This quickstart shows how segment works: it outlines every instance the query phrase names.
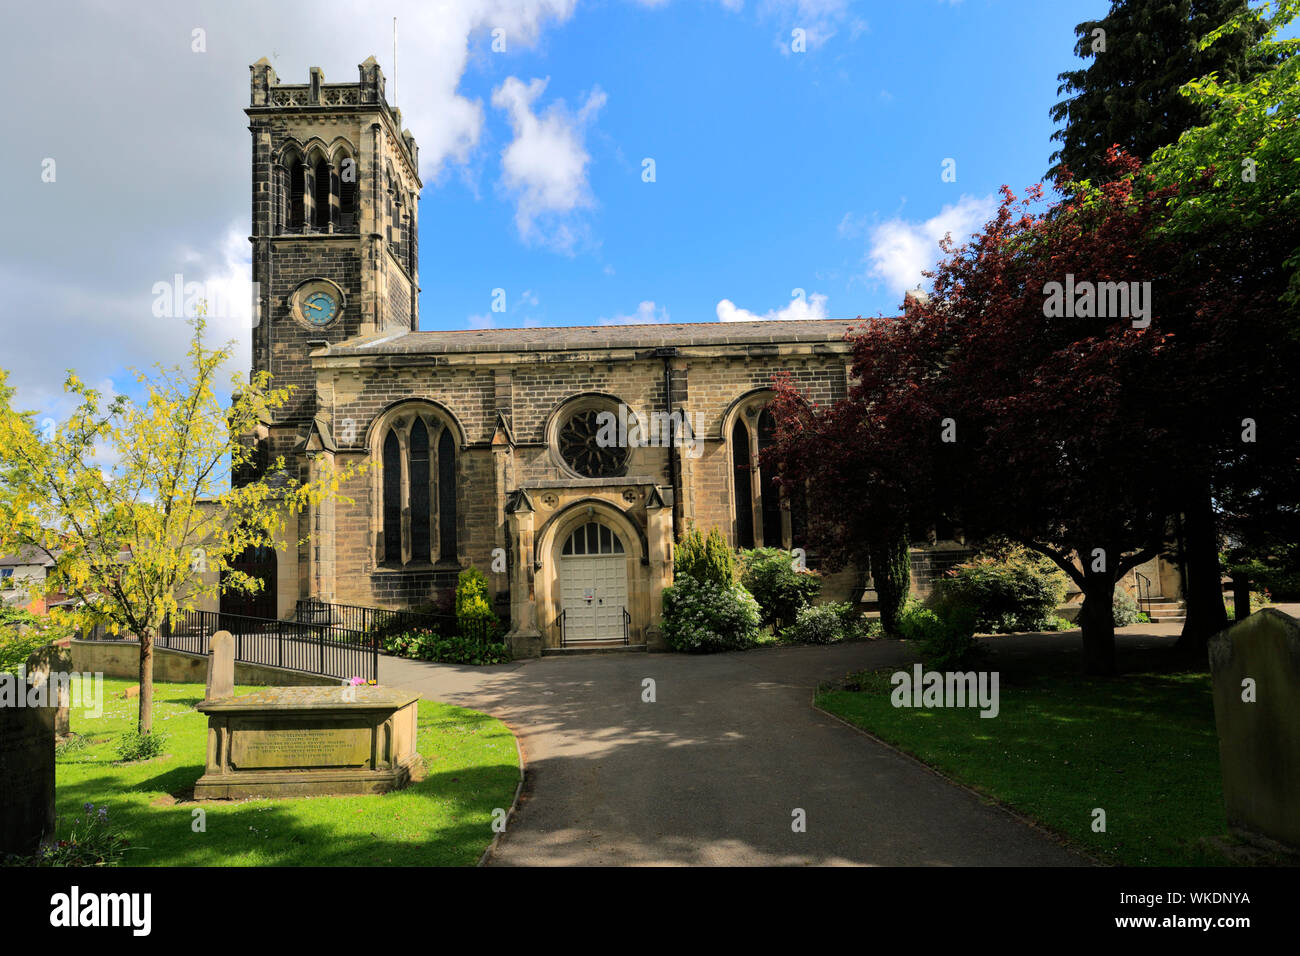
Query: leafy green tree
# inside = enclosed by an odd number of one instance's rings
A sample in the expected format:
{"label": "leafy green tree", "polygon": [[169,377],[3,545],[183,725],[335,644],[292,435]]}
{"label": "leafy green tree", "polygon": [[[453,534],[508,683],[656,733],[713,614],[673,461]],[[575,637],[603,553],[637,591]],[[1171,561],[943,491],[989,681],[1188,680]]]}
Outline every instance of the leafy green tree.
{"label": "leafy green tree", "polygon": [[[1182,555],[1187,569],[1188,614],[1181,644],[1198,653],[1210,635],[1226,623],[1221,596],[1220,536],[1229,535],[1228,568],[1238,589],[1245,591],[1256,574],[1281,582],[1295,573],[1294,557],[1300,538],[1300,466],[1294,450],[1300,443],[1300,412],[1290,375],[1280,372],[1300,362],[1300,94],[1300,41],[1277,38],[1300,14],[1300,0],[1284,0],[1240,11],[1199,41],[1206,54],[1225,45],[1232,51],[1243,36],[1258,38],[1249,56],[1259,66],[1243,79],[1230,74],[1193,79],[1181,89],[1182,96],[1204,116],[1203,122],[1154,154],[1149,168],[1158,186],[1171,188],[1165,230],[1193,250],[1185,269],[1200,276],[1217,269],[1225,274],[1220,306],[1230,314],[1241,315],[1243,295],[1263,296],[1271,306],[1234,341],[1221,329],[1198,347],[1215,349],[1220,359],[1199,378],[1198,393],[1216,396],[1221,427],[1205,427],[1215,409],[1205,408],[1187,415],[1196,437],[1231,432],[1233,440],[1208,445],[1203,452],[1203,495],[1185,509]],[[1214,387],[1205,374],[1225,379],[1226,387]]]}
{"label": "leafy green tree", "polygon": [[[1158,148],[1173,143],[1186,130],[1203,124],[1207,116],[1205,104],[1181,95],[1180,88],[1189,82],[1215,73],[1223,83],[1246,79],[1264,66],[1256,44],[1263,31],[1253,19],[1242,18],[1249,8],[1246,0],[1114,0],[1106,17],[1077,24],[1075,55],[1091,62],[1087,67],[1060,73],[1058,93],[1068,95],[1050,109],[1052,121],[1065,124],[1051,136],[1061,146],[1051,157],[1054,163],[1047,176],[1054,178],[1063,165],[1078,179],[1104,179],[1106,150],[1115,145],[1144,161]],[[1230,21],[1238,25],[1213,46],[1204,47],[1200,40]]]}
{"label": "leafy green tree", "polygon": [[16,674],[32,654],[41,647],[68,634],[70,630],[47,616],[39,616],[29,611],[0,604],[0,673]]}
{"label": "leafy green tree", "polygon": [[229,567],[245,548],[274,546],[291,516],[338,493],[340,481],[354,470],[336,472],[328,461],[318,460],[306,482],[284,474],[284,460],[277,460],[262,478],[232,488],[228,476],[255,466],[255,448],[244,439],[288,399],[289,390],[272,388],[268,372],[232,380],[229,405],[219,390],[219,372],[231,358],[233,342],[215,350],[204,345],[205,320],[201,311],[195,320],[185,367],[157,367],[155,374],[136,373],[148,397],[141,401],[103,395],[69,371],[64,390],[77,403],[69,418],[53,431],[37,427],[33,413],[14,410],[5,371],[0,374],[0,542],[0,551],[33,546],[56,561],[44,587],[63,592],[78,603],[66,615],[77,628],[105,623],[111,631],[135,634],[140,642],[138,731],[151,732],[154,640],[166,618],[219,594],[222,586],[255,591],[261,582]]}

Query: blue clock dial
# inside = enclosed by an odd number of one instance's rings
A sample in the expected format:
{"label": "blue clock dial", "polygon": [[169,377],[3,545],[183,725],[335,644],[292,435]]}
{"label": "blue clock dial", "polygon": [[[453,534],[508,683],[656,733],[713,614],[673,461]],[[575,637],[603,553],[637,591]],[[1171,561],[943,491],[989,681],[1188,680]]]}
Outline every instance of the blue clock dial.
{"label": "blue clock dial", "polygon": [[307,320],[313,324],[322,326],[330,323],[336,318],[338,311],[338,304],[332,296],[325,292],[319,291],[310,294],[303,300],[302,311]]}

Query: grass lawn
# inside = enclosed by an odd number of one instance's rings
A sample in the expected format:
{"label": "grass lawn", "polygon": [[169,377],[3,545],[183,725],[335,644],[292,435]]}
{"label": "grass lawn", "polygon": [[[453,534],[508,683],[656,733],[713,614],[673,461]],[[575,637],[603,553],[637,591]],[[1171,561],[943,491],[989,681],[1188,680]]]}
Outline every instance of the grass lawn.
{"label": "grass lawn", "polygon": [[[110,823],[132,844],[121,865],[148,866],[270,866],[473,865],[492,839],[492,810],[509,808],[520,775],[513,734],[499,721],[478,712],[426,700],[418,701],[418,748],[426,763],[428,778],[403,790],[383,795],[172,804],[174,796],[190,791],[204,769],[207,719],[193,708],[204,698],[203,684],[155,684],[153,730],[169,734],[163,757],[132,764],[118,764],[114,746],[121,733],[134,728],[139,700],[121,696],[131,681],[104,679],[105,701],[103,717],[88,719],[75,707],[71,713],[71,730],[89,738],[89,746],[57,756],[56,791],[59,836],[86,802],[108,806]],[[199,806],[206,811],[206,833],[192,831],[192,812]],[[256,689],[240,687],[236,695]]]}
{"label": "grass lawn", "polygon": [[[1223,865],[1229,861],[1203,840],[1226,833],[1210,681],[1208,673],[1133,674],[1109,680],[1060,675],[1032,677],[1000,686],[1000,715],[981,719],[978,709],[917,709],[892,707],[888,671],[850,675],[846,683],[858,682],[862,690],[824,689],[817,694],[817,705],[899,747],[957,780],[1029,816],[1103,862],[1120,865]],[[1106,833],[1092,832],[1093,808],[1106,810]]]}

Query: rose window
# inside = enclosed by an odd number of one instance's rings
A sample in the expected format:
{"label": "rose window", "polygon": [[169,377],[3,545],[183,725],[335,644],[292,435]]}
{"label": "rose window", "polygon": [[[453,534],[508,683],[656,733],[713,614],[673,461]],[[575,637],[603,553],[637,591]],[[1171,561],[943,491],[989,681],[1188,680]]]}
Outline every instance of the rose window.
{"label": "rose window", "polygon": [[592,408],[577,412],[566,421],[558,433],[558,450],[565,463],[576,472],[584,477],[595,478],[620,476],[625,472],[628,458],[628,449],[617,444],[617,426],[602,428],[601,414],[608,416],[610,412]]}

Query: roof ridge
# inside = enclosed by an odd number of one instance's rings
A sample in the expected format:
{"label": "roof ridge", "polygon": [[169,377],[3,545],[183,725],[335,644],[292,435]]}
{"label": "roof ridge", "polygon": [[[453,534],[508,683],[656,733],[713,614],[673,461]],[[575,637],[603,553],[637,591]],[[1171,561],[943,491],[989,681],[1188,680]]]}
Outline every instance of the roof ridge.
{"label": "roof ridge", "polygon": [[732,326],[769,324],[777,326],[818,323],[838,323],[864,321],[862,316],[850,318],[748,320],[728,322],[717,321],[649,323],[612,323],[560,326],[491,326],[483,328],[461,329],[424,329],[412,331],[405,334],[463,334],[480,332],[535,331],[533,330],[555,331],[577,329],[622,329],[645,328],[666,328],[676,326],[705,326],[722,328]]}

